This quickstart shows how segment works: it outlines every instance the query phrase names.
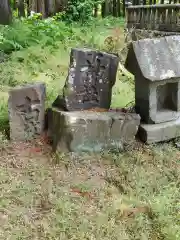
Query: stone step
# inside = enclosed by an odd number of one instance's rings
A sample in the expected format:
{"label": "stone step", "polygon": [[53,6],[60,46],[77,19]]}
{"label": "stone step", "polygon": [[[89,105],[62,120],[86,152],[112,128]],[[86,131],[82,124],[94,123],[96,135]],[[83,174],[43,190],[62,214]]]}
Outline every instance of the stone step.
{"label": "stone step", "polygon": [[149,144],[166,141],[176,138],[180,136],[180,118],[176,119],[177,120],[162,123],[154,124],[141,124],[139,128],[138,135],[141,141],[145,142],[145,143]]}

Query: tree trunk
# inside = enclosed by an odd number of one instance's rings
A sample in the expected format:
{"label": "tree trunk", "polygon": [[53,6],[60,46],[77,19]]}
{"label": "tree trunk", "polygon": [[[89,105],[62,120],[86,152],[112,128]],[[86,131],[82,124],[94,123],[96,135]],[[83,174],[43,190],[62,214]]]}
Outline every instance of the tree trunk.
{"label": "tree trunk", "polygon": [[18,0],[17,4],[18,10],[18,16],[21,17],[25,17],[25,7],[24,0]]}
{"label": "tree trunk", "polygon": [[102,4],[102,17],[105,17],[109,15],[109,5],[108,0],[105,0]]}
{"label": "tree trunk", "polygon": [[120,0],[117,0],[117,16],[120,17],[121,15],[121,5]]}
{"label": "tree trunk", "polygon": [[36,13],[37,13],[37,0],[29,0],[29,5],[30,13],[32,11]]}
{"label": "tree trunk", "polygon": [[31,12],[30,5],[30,0],[26,0],[27,8],[27,16],[30,16],[30,10]]}
{"label": "tree trunk", "polygon": [[17,6],[16,4],[16,0],[13,0],[13,10],[16,10]]}
{"label": "tree trunk", "polygon": [[67,6],[68,1],[66,0],[55,0],[56,9],[56,13],[64,11]]}
{"label": "tree trunk", "polygon": [[125,8],[126,2],[127,1],[123,0],[123,17],[125,17],[126,9]]}
{"label": "tree trunk", "polygon": [[113,15],[113,6],[112,1],[108,1],[108,16],[111,15]]}
{"label": "tree trunk", "polygon": [[48,17],[51,16],[53,16],[56,12],[56,4],[55,0],[45,0],[45,3],[46,13]]}
{"label": "tree trunk", "polygon": [[112,1],[113,7],[113,16],[116,17],[117,17],[117,1],[115,0]]}
{"label": "tree trunk", "polygon": [[0,24],[7,25],[11,23],[12,19],[12,15],[11,11],[10,4],[9,0],[0,0]]}
{"label": "tree trunk", "polygon": [[43,18],[46,17],[45,6],[45,0],[31,0],[27,1],[29,2],[29,11],[32,11],[36,13],[41,13]]}
{"label": "tree trunk", "polygon": [[95,4],[94,7],[94,17],[98,17],[98,4]]}
{"label": "tree trunk", "polygon": [[42,13],[43,18],[45,17],[49,17],[55,15],[55,14],[64,10],[67,4],[67,0],[26,0],[29,7],[30,11],[39,12],[37,13]]}
{"label": "tree trunk", "polygon": [[38,13],[41,13],[42,14],[42,18],[45,18],[46,17],[45,6],[45,1],[43,0],[38,0],[37,3],[38,1],[37,8]]}

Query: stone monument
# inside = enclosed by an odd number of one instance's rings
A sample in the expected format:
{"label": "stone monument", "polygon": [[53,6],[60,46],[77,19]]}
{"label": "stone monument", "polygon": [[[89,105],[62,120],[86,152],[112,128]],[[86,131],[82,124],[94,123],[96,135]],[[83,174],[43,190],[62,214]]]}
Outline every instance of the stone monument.
{"label": "stone monument", "polygon": [[115,83],[119,59],[115,55],[88,49],[72,49],[70,59],[70,63],[69,72],[63,90],[63,97],[58,96],[53,104],[53,108],[48,111],[48,135],[51,137],[54,151],[76,152],[75,151],[81,152],[85,151],[90,152],[99,152],[105,150],[114,150],[119,151],[123,150],[125,145],[130,144],[134,139],[137,132],[140,121],[139,115],[132,113],[116,112],[110,111],[112,88]]}
{"label": "stone monument", "polygon": [[10,133],[10,139],[17,141],[29,140],[35,138],[43,132],[44,128],[45,101],[46,93],[45,83],[37,83],[32,85],[27,85],[20,87],[12,89],[9,93],[9,99],[8,103],[9,111]]}
{"label": "stone monument", "polygon": [[139,130],[140,138],[147,143],[158,142],[171,139],[180,136],[180,59],[180,36],[169,36],[156,39],[146,39],[137,41],[132,43],[129,50],[126,61],[125,66],[135,77],[135,105],[136,113],[140,114],[142,123]]}
{"label": "stone monument", "polygon": [[88,49],[72,49],[70,57],[70,63],[68,75],[63,90],[63,96],[61,97],[59,96],[53,104],[53,107],[61,108],[67,111],[84,110],[95,108],[100,108],[109,109],[111,102],[112,87],[115,83],[117,70],[118,68],[119,58],[115,55],[97,51]]}

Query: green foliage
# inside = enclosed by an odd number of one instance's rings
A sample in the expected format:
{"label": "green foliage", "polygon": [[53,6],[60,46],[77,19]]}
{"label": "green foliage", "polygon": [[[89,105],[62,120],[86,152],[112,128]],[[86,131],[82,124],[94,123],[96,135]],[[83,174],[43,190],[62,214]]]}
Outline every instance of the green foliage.
{"label": "green foliage", "polygon": [[86,45],[94,47],[99,48],[100,44],[97,40],[98,35],[90,34],[90,31],[94,31],[95,28],[100,29],[104,26],[119,24],[123,24],[122,20],[117,19],[116,21],[112,18],[98,21],[93,19],[88,24],[83,26],[78,23],[68,24],[65,22],[59,20],[63,18],[67,18],[67,13],[58,13],[53,18],[49,18],[45,20],[41,20],[41,14],[34,14],[33,16],[19,20],[15,20],[13,24],[9,26],[0,26],[0,49],[5,53],[9,54],[15,51],[32,46],[39,44],[43,47],[51,46],[54,48],[58,48],[59,42],[63,43],[65,47],[69,46],[69,42],[73,41],[80,42]]}
{"label": "green foliage", "polygon": [[23,48],[26,48],[35,44],[39,44],[39,43],[44,46],[51,45],[55,45],[57,41],[64,41],[64,40],[69,38],[72,32],[71,33],[71,28],[65,25],[65,23],[56,21],[53,19],[48,19],[44,21],[43,21],[37,18],[39,17],[33,16],[33,18],[24,19],[23,21],[18,20],[13,23],[13,25],[9,26],[2,26],[0,30],[0,49],[6,53],[10,53],[16,50],[19,50]]}
{"label": "green foliage", "polygon": [[101,1],[91,0],[69,0],[67,6],[67,7],[65,11],[65,15],[64,13],[63,19],[69,22],[74,22],[72,21],[78,22],[85,23],[92,19],[93,12],[93,8],[95,4],[99,4],[100,2]]}

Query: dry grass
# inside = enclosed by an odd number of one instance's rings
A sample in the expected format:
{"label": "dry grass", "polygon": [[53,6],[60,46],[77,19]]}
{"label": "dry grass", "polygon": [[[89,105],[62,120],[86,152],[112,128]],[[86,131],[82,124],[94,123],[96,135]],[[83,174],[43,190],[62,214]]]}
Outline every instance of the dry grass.
{"label": "dry grass", "polygon": [[137,149],[131,150],[127,153],[116,155],[105,153],[102,155],[86,155],[78,156],[74,154],[68,156],[62,155],[52,155],[45,144],[38,141],[35,145],[29,144],[23,144],[5,145],[1,147],[0,168],[0,184],[1,188],[0,207],[0,220],[1,224],[0,233],[1,239],[75,239],[79,240],[92,239],[143,239],[180,239],[179,223],[179,201],[180,193],[179,188],[180,164],[179,166],[180,155],[178,151],[172,147],[163,146],[148,148],[140,145]]}

